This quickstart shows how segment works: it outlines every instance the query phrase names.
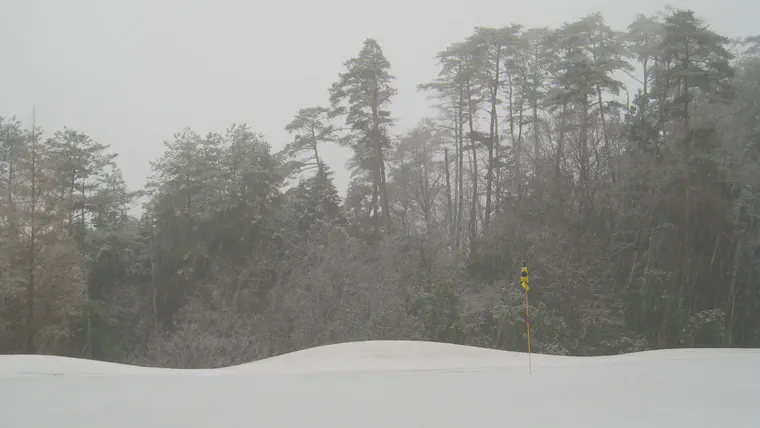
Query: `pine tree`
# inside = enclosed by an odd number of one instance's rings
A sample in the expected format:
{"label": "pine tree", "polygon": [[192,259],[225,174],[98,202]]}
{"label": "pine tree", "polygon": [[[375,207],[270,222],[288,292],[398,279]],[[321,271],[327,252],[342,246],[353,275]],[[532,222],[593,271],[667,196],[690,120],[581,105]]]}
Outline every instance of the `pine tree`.
{"label": "pine tree", "polygon": [[330,90],[330,99],[334,109],[333,115],[344,115],[349,131],[340,141],[345,145],[351,147],[354,151],[355,167],[367,170],[371,175],[372,185],[372,214],[377,228],[380,214],[382,215],[385,233],[390,235],[392,224],[386,178],[385,152],[390,144],[388,128],[393,122],[388,109],[391,97],[397,92],[390,84],[395,78],[390,72],[390,63],[385,57],[379,44],[374,39],[367,39],[358,56],[345,62],[346,72],[340,74],[338,82],[334,83]]}

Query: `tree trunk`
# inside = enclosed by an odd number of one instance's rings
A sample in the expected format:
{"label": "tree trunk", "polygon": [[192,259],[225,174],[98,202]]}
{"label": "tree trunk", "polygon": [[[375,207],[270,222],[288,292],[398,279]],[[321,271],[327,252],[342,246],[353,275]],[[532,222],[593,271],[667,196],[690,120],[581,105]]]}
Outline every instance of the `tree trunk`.
{"label": "tree trunk", "polygon": [[381,146],[378,144],[377,152],[379,161],[380,173],[380,193],[381,201],[385,223],[385,233],[390,236],[392,232],[392,223],[390,213],[385,170],[384,159]]}
{"label": "tree trunk", "polygon": [[486,203],[484,225],[484,231],[488,230],[490,226],[492,203],[493,184],[495,171],[495,158],[494,156],[495,148],[498,143],[497,123],[498,119],[497,108],[500,66],[500,48],[497,46],[493,84],[490,89],[491,93],[491,104],[488,151],[488,164],[486,178]]}
{"label": "tree trunk", "polygon": [[469,82],[468,81],[467,88],[468,110],[468,122],[471,138],[470,137],[471,147],[472,188],[472,196],[470,216],[470,243],[471,251],[477,236],[477,218],[478,196],[478,176],[477,153],[475,134],[473,122],[474,111],[472,100],[472,94]]}
{"label": "tree trunk", "polygon": [[590,186],[590,164],[589,160],[590,156],[588,144],[588,133],[589,129],[588,122],[588,112],[589,106],[588,100],[585,96],[582,100],[582,110],[580,136],[580,173],[581,207],[581,218],[584,225],[590,224],[590,218],[591,212],[589,200],[590,194],[589,188]]}
{"label": "tree trunk", "polygon": [[449,155],[448,148],[444,148],[445,179],[447,204],[446,218],[447,226],[450,236],[453,236],[453,224],[454,226],[453,217],[453,208],[452,204],[451,183],[450,174]]}
{"label": "tree trunk", "polygon": [[599,105],[600,119],[604,144],[604,153],[607,158],[609,171],[610,173],[612,183],[616,183],[616,171],[612,165],[611,158],[611,149],[607,129],[602,95],[600,86],[598,84],[596,87],[597,97]]}
{"label": "tree trunk", "polygon": [[30,236],[27,272],[27,309],[25,331],[25,352],[29,354],[33,354],[37,351],[34,342],[33,320],[35,315],[35,304],[36,296],[35,289],[36,245],[37,226],[36,221],[37,184],[36,131],[36,115],[33,115],[32,132],[31,163],[31,196],[30,219]]}
{"label": "tree trunk", "polygon": [[[521,206],[523,201],[523,178],[522,158],[523,146],[522,142],[523,128],[523,106],[525,95],[523,89],[519,96],[520,100],[518,104],[518,113],[517,118],[518,122],[517,127],[518,128],[516,142],[515,140],[516,156],[517,182],[517,192],[518,210]],[[510,106],[510,112],[512,112],[512,108]]]}
{"label": "tree trunk", "polygon": [[537,95],[538,88],[537,77],[534,85],[533,100],[531,100],[533,109],[533,120],[534,154],[534,186],[538,194],[538,200],[539,206],[542,202],[543,196],[543,187],[540,181],[540,169],[539,165],[540,155],[540,139],[538,113],[538,102]]}
{"label": "tree trunk", "polygon": [[456,229],[456,242],[457,252],[461,249],[462,224],[464,215],[464,190],[463,186],[464,180],[464,86],[460,84],[459,99],[457,114],[457,144],[458,172],[457,183],[458,191]]}

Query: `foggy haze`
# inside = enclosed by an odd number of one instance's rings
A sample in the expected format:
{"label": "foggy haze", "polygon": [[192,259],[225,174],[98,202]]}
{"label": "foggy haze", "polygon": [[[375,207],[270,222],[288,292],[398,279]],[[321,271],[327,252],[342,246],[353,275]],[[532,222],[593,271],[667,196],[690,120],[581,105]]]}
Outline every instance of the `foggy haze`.
{"label": "foggy haze", "polygon": [[[377,39],[391,63],[398,95],[392,99],[391,113],[398,120],[391,132],[401,134],[416,124],[420,117],[436,115],[425,95],[415,86],[433,80],[439,72],[434,55],[454,41],[467,37],[475,26],[501,26],[516,22],[526,27],[555,27],[599,10],[613,29],[624,30],[637,13],[654,14],[666,4],[653,0],[631,2],[583,0],[568,2],[561,0],[530,2],[473,0],[389,0],[378,2],[347,0],[303,1],[200,1],[134,0],[122,3],[91,0],[50,1],[30,0],[0,0],[0,71],[0,116],[16,115],[26,124],[31,123],[32,107],[36,103],[37,123],[49,134],[66,126],[88,133],[96,141],[111,145],[130,189],[141,189],[150,173],[150,162],[163,154],[163,142],[187,126],[201,134],[223,131],[233,123],[246,122],[278,151],[293,138],[283,130],[300,108],[328,104],[328,89],[344,68],[343,62],[355,55],[365,37]],[[689,8],[705,18],[712,29],[730,38],[759,34],[760,3],[751,0],[709,1],[670,1],[672,7]],[[344,166],[351,150],[331,145],[323,147],[324,157],[336,173],[336,182],[342,198],[350,175]]]}

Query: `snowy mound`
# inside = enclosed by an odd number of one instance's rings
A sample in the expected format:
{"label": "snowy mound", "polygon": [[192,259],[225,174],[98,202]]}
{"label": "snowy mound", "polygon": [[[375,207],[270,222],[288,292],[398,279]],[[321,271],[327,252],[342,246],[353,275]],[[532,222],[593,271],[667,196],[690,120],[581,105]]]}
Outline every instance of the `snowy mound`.
{"label": "snowy mound", "polygon": [[199,427],[325,427],[340,428],[421,427],[450,428],[492,426],[584,428],[635,427],[760,427],[760,350],[699,349],[656,351],[617,356],[588,358],[532,355],[533,375],[529,375],[527,354],[434,343],[385,341],[347,343],[309,349],[251,363],[215,370],[164,370],[45,356],[0,356],[0,398],[3,428],[60,427],[64,428]]}
{"label": "snowy mound", "polygon": [[174,370],[141,367],[121,364],[73,358],[42,355],[5,355],[0,357],[0,376],[25,375],[123,375],[153,373],[158,374],[163,374]]}
{"label": "snowy mound", "polygon": [[[277,373],[290,372],[294,373],[356,371],[376,371],[479,370],[517,368],[527,370],[529,362],[527,353],[506,351],[468,346],[424,341],[367,341],[344,343],[311,348],[249,363],[220,369],[237,373]],[[760,358],[760,350],[730,349],[677,349],[673,350],[650,351],[612,356],[594,357],[576,357],[533,354],[530,359],[532,366],[538,368],[585,364],[597,364],[624,363],[693,358],[712,358],[751,355],[755,358]]]}
{"label": "snowy mound", "polygon": [[[290,372],[294,373],[315,372],[361,371],[412,371],[435,370],[469,370],[516,367],[527,368],[529,356],[525,353],[511,352],[467,346],[430,342],[402,341],[368,341],[366,342],[351,342],[317,347],[278,356],[246,364],[225,368],[221,370],[243,373]],[[580,358],[549,356],[532,354],[533,365],[560,364],[583,360]]]}

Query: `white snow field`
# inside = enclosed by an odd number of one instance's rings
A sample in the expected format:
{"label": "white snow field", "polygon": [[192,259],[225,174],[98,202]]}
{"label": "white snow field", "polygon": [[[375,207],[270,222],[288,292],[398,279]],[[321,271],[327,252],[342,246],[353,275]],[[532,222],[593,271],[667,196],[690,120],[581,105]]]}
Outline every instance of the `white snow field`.
{"label": "white snow field", "polygon": [[237,366],[213,370],[164,370],[47,356],[0,356],[0,428],[56,427],[61,428],[181,428],[290,427],[371,428],[518,427],[527,428],[712,427],[760,427],[760,350],[699,349],[656,351],[608,357],[569,357],[532,355],[532,375],[528,374],[528,354],[427,342],[380,341],[348,343],[315,348]]}

